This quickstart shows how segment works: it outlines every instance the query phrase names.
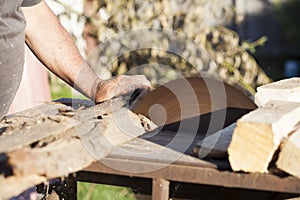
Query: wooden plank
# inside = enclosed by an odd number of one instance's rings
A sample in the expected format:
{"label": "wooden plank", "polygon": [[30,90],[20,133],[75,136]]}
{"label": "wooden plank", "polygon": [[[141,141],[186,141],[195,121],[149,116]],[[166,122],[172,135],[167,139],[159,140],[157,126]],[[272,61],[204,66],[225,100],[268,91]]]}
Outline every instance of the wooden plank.
{"label": "wooden plank", "polygon": [[300,178],[300,167],[299,162],[300,164],[300,129],[296,131],[288,138],[286,140],[282,145],[277,162],[276,163],[277,167],[282,170],[286,172],[299,178]]}
{"label": "wooden plank", "polygon": [[[54,103],[49,103],[32,108],[6,117],[6,119],[0,123],[1,134],[0,137],[0,153],[8,152],[34,143],[47,137],[57,135],[66,131],[81,123],[92,120],[102,115],[107,115],[119,109],[126,104],[126,101],[119,99],[113,99],[113,100],[82,110],[75,111],[72,107],[62,104],[58,102]],[[88,107],[89,103],[85,101],[77,100],[71,100],[63,99],[64,103],[77,107],[81,105]]]}
{"label": "wooden plank", "polygon": [[[222,171],[211,168],[199,167],[175,164],[171,164],[166,167],[164,163],[154,162],[149,162],[126,159],[110,158],[105,158],[99,162],[95,162],[91,165],[83,170],[83,171],[118,175],[134,177],[153,178],[159,177],[171,181],[191,183],[220,186],[232,188],[251,189],[267,191],[300,194],[300,179],[291,176],[285,177],[280,177],[272,174],[244,173],[238,173],[227,171]],[[133,173],[125,170],[130,169],[134,169],[138,172],[147,169],[154,169],[153,168],[159,169],[146,172],[147,173]],[[123,170],[117,170],[122,166],[123,166]],[[113,168],[110,166],[118,166],[120,167]],[[105,164],[102,164],[104,160]]]}
{"label": "wooden plank", "polygon": [[287,137],[290,132],[294,130],[300,121],[300,103],[288,102],[269,102],[266,107],[262,107],[245,115],[237,122],[237,126],[235,130],[228,150],[230,165],[234,171],[257,172],[267,172],[269,164],[271,161],[282,140]]}
{"label": "wooden plank", "polygon": [[198,158],[210,158],[217,159],[226,158],[227,156],[227,151],[232,138],[233,133],[235,126],[236,128],[236,123],[234,123],[229,126],[213,134],[206,137],[198,143],[195,149],[194,148],[195,153],[200,157]]}
{"label": "wooden plank", "polygon": [[[93,162],[104,157],[114,148],[146,132],[142,124],[148,121],[138,116],[130,111],[124,104],[126,102],[120,99],[116,99],[85,109],[76,111],[72,110],[73,114],[66,116],[55,109],[51,109],[58,113],[50,118],[56,117],[60,120],[56,121],[47,118],[38,123],[30,121],[31,120],[36,120],[36,117],[30,118],[28,123],[32,124],[28,130],[23,130],[17,126],[12,122],[10,125],[15,127],[9,134],[5,131],[1,137],[0,143],[4,145],[4,141],[15,146],[2,148],[8,158],[7,164],[11,167],[13,174],[2,179],[3,183],[3,187],[1,187],[1,195],[5,193],[7,196],[22,192],[23,187],[21,187],[22,182],[18,182],[19,179],[25,176],[32,175],[40,176],[46,179],[66,176],[71,173],[78,171],[89,165]],[[13,185],[17,186],[12,193],[10,184],[5,184],[7,180],[11,180],[12,177],[18,177],[12,180],[16,181]],[[26,186],[34,186],[38,182],[29,180]],[[17,134],[24,134],[20,137],[24,140],[18,140],[15,142]],[[22,117],[17,120],[27,119],[25,114],[22,119]],[[26,137],[34,136],[34,139],[27,139]],[[59,105],[59,107],[65,109],[67,107]]]}
{"label": "wooden plank", "polygon": [[294,78],[293,78],[282,80],[268,84],[261,86],[257,88],[257,92],[255,95],[255,103],[260,107],[265,106],[268,102],[272,100],[281,101],[300,102],[300,78],[296,77]]}
{"label": "wooden plank", "polygon": [[38,141],[51,136],[57,135],[64,132],[72,127],[76,126],[76,121],[72,117],[63,115],[66,113],[70,114],[75,111],[70,107],[62,104],[56,103],[51,103],[35,107],[31,109],[22,112],[7,116],[5,120],[1,122],[0,126],[3,131],[0,136],[0,153],[4,153],[30,145]]}
{"label": "wooden plank", "polygon": [[158,178],[154,178],[152,182],[152,200],[169,200],[169,190],[170,182],[164,179]]}
{"label": "wooden plank", "polygon": [[68,137],[70,138],[61,139],[49,144],[46,147],[30,149],[29,147],[16,150],[8,153],[9,162],[13,169],[14,175],[38,174],[49,178],[62,177],[66,176],[70,173],[78,171],[87,166],[95,160],[85,149],[78,137],[76,138]]}
{"label": "wooden plank", "polygon": [[[80,136],[82,142],[88,152],[96,159],[101,159],[109,153],[113,148],[122,144],[129,141],[134,138],[145,133],[145,128],[141,125],[141,121],[139,117],[126,108],[123,108],[109,115],[105,116],[95,124],[88,122],[87,123],[77,127],[77,130]],[[85,129],[89,126],[91,131],[85,133]]]}

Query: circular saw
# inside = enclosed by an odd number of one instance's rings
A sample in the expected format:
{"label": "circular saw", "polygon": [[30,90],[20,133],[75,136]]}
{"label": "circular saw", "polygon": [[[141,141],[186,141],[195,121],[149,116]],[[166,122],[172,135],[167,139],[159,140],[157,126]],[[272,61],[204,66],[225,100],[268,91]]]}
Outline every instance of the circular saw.
{"label": "circular saw", "polygon": [[[157,126],[164,126],[184,120],[226,109],[230,109],[233,110],[233,114],[226,116],[230,121],[234,121],[242,115],[256,108],[256,106],[250,98],[235,88],[221,81],[214,78],[200,77],[191,77],[187,78],[181,78],[167,83],[158,87],[145,95],[141,95],[135,99],[131,106],[132,111],[138,114],[142,114],[152,120]],[[244,112],[238,112],[242,110]]]}

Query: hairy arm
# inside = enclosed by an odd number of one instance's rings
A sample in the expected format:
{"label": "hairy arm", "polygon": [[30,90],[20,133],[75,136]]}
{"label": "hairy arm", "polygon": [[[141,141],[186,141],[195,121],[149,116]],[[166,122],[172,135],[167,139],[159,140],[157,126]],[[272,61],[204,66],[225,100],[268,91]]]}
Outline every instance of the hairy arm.
{"label": "hairy arm", "polygon": [[93,99],[97,102],[99,102],[112,98],[112,97],[122,95],[131,92],[137,88],[150,88],[150,84],[144,76],[121,76],[108,80],[101,80],[86,63],[81,56],[73,41],[69,35],[59,22],[55,15],[43,0],[42,2],[32,7],[28,7],[22,8],[27,21],[27,25],[25,30],[26,36],[26,42],[36,55],[48,69],[58,76],[71,86],[75,88],[88,97]]}

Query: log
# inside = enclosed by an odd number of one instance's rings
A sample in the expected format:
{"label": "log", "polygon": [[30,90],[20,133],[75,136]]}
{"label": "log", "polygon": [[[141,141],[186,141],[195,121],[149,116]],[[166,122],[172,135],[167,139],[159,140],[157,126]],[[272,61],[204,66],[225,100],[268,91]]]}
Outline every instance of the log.
{"label": "log", "polygon": [[300,178],[300,164],[299,166],[300,160],[300,129],[299,129],[293,133],[282,145],[276,165],[279,169],[299,178]]}
{"label": "log", "polygon": [[[3,122],[0,125],[2,132],[0,136],[0,149],[4,159],[3,164],[11,169],[6,172],[11,171],[11,174],[5,174],[0,179],[1,184],[0,199],[6,199],[19,194],[24,190],[48,179],[67,176],[68,174],[76,172],[83,169],[88,166],[93,162],[103,158],[114,148],[146,132],[144,126],[148,128],[153,126],[145,117],[139,116],[130,111],[126,106],[126,101],[119,99],[114,99],[95,106],[84,108],[76,106],[80,110],[75,110],[71,107],[56,103],[52,104],[48,104],[35,108],[10,116]],[[27,180],[24,186],[23,180]],[[0,167],[0,175],[2,172]]]}
{"label": "log", "polygon": [[234,171],[257,172],[262,172],[260,173],[268,172],[268,166],[272,159],[275,152],[278,148],[282,140],[291,132],[296,129],[296,127],[300,121],[300,103],[271,101],[265,107],[261,107],[245,115],[237,121],[237,126],[235,130],[228,150],[230,165]]}
{"label": "log", "polygon": [[292,78],[288,79],[282,80],[279,81],[264,85],[257,88],[257,92],[255,95],[255,103],[260,107],[262,107],[266,105],[268,101],[274,100],[279,101],[300,102],[300,78]]}

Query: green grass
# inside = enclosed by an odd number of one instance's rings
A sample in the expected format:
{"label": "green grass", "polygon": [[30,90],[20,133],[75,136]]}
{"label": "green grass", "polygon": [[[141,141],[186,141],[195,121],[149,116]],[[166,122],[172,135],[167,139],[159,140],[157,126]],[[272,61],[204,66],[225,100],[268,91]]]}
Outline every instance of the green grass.
{"label": "green grass", "polygon": [[53,100],[59,99],[62,98],[72,98],[72,92],[71,88],[68,85],[64,84],[66,85],[61,85],[53,87],[51,87],[51,96]]}
{"label": "green grass", "polygon": [[80,200],[134,200],[136,199],[134,195],[134,194],[130,188],[122,187],[97,184],[82,182],[78,182],[77,187],[78,192],[77,193],[77,199]]}
{"label": "green grass", "polygon": [[49,76],[50,88],[51,96],[52,100],[55,100],[61,98],[72,98],[72,88],[57,77],[51,73],[49,71]]}
{"label": "green grass", "polygon": [[52,100],[56,100],[62,98],[71,98],[88,99],[83,95],[81,94],[65,83],[56,77],[53,77],[53,75],[51,75],[50,82],[50,88],[51,96]]}

